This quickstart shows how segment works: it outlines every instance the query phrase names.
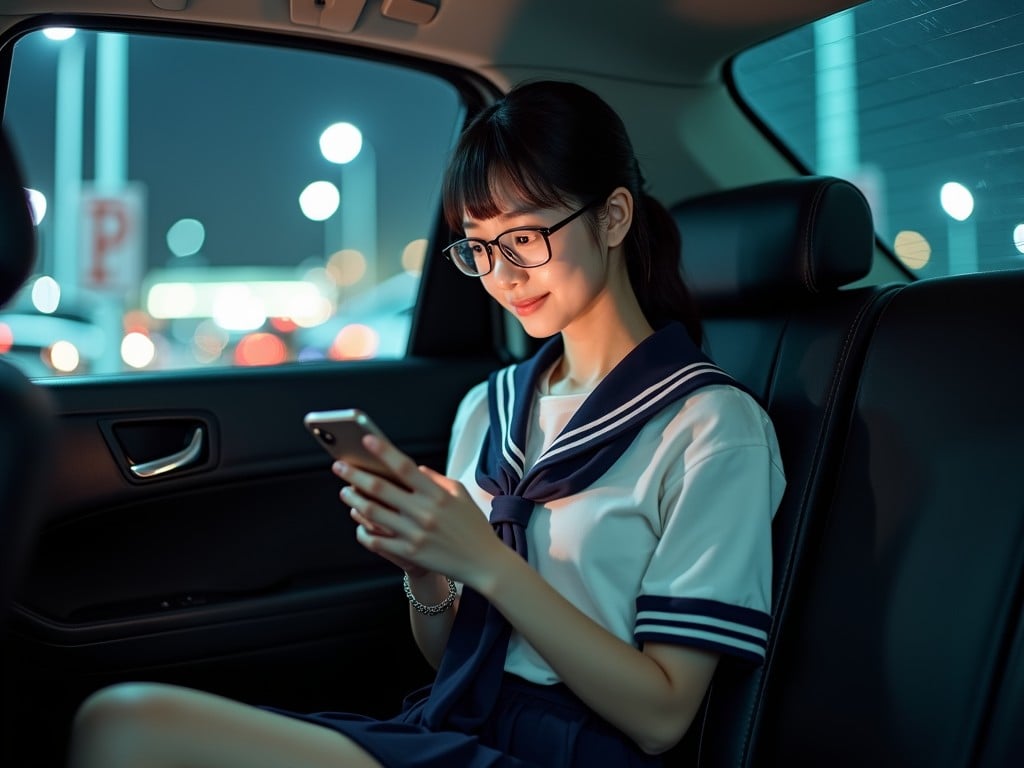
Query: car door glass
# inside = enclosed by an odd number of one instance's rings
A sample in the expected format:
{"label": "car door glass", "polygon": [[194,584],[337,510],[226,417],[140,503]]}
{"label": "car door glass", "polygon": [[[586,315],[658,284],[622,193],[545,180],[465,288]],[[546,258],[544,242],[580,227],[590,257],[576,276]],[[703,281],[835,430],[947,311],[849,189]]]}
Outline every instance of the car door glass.
{"label": "car door glass", "polygon": [[880,240],[912,275],[923,277],[1024,267],[1024,107],[1021,57],[1024,16],[1001,0],[973,0],[969,4],[927,0],[874,0],[773,39],[735,57],[732,72],[740,96],[810,172],[846,177],[860,186],[871,204]]}
{"label": "car door glass", "polygon": [[29,32],[15,43],[3,121],[29,185],[40,250],[36,273],[0,316],[0,351],[34,377],[404,356],[421,268],[437,217],[443,163],[465,115],[458,89],[437,75],[386,62],[324,52],[211,39],[50,29]]}

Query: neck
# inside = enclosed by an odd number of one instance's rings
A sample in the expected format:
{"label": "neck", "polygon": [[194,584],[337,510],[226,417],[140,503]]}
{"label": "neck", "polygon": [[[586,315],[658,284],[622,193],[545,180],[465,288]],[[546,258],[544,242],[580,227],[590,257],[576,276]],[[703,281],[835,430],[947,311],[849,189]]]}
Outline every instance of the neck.
{"label": "neck", "polygon": [[634,312],[618,313],[610,323],[607,318],[599,322],[578,322],[562,331],[564,350],[562,358],[556,363],[549,379],[549,391],[553,394],[572,394],[592,391],[612,369],[642,341],[654,332],[637,306]]}
{"label": "neck", "polygon": [[617,246],[608,253],[609,272],[603,290],[599,292],[590,305],[561,331],[564,347],[563,357],[556,365],[549,379],[549,391],[554,394],[569,394],[592,391],[614,367],[642,341],[654,332],[645,317],[629,280],[623,246]]}

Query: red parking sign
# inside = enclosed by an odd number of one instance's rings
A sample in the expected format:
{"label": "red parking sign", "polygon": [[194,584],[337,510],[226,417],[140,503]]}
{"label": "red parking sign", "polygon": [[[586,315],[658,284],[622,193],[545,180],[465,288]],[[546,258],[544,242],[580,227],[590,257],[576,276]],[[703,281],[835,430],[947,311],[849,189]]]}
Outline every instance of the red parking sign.
{"label": "red parking sign", "polygon": [[122,292],[138,289],[144,255],[144,191],[141,184],[131,182],[115,194],[104,194],[89,186],[83,187],[81,214],[81,250],[83,256],[80,273],[83,287],[100,292]]}

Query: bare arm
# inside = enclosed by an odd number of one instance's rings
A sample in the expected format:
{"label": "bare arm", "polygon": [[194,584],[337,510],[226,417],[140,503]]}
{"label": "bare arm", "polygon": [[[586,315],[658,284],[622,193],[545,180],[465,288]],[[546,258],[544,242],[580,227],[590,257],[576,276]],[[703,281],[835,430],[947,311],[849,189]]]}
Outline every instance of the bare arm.
{"label": "bare arm", "polygon": [[[354,518],[361,522],[356,535],[365,548],[389,558],[408,562],[423,570],[447,574],[472,587],[490,600],[568,685],[592,709],[630,737],[646,752],[659,753],[672,747],[686,731],[706,691],[717,662],[717,654],[669,644],[649,644],[641,651],[608,632],[565,599],[516,553],[502,543],[462,485],[426,468],[419,468],[390,444],[375,445],[371,438],[367,446],[395,468],[414,490],[410,494],[379,478],[352,468],[338,467],[338,474],[363,492],[347,500],[355,507]],[[442,632],[421,622],[413,625],[424,630],[424,643],[432,654]],[[443,596],[439,580],[433,585],[438,592],[418,598],[423,602]],[[389,535],[371,533],[375,526],[384,527]],[[366,497],[382,498],[389,506],[375,503]],[[442,630],[445,640],[451,624]]]}
{"label": "bare arm", "polygon": [[[435,669],[439,667],[459,603],[458,598],[446,612],[434,615],[425,615],[415,610],[411,604],[409,608],[410,624],[414,639],[425,660]],[[393,553],[380,548],[367,547],[404,570],[408,574],[412,593],[422,604],[435,605],[443,601],[449,592],[448,583],[444,576],[419,566]],[[365,545],[367,541],[376,538],[394,536],[394,532],[382,526],[379,519],[374,523],[360,508],[360,496],[353,486],[342,488],[340,495],[342,501],[352,505],[350,512],[352,519],[360,526],[357,530],[363,533],[361,540]],[[344,477],[339,464],[334,464],[331,470]]]}
{"label": "bare arm", "polygon": [[[449,610],[437,615],[429,616],[416,611],[411,604],[409,610],[412,631],[417,645],[427,661],[434,669],[438,669],[458,607],[459,601],[457,597],[455,602]],[[447,581],[440,575],[430,572],[420,576],[410,575],[410,586],[417,599],[424,604],[435,605],[443,601],[449,592]]]}
{"label": "bare arm", "polygon": [[570,688],[593,710],[635,740],[644,751],[658,754],[672,747],[683,736],[695,716],[717,664],[719,654],[672,644],[648,644],[641,651],[617,638],[572,605],[512,550],[504,548],[504,552],[495,551],[491,564],[481,572],[475,587],[497,607]]}

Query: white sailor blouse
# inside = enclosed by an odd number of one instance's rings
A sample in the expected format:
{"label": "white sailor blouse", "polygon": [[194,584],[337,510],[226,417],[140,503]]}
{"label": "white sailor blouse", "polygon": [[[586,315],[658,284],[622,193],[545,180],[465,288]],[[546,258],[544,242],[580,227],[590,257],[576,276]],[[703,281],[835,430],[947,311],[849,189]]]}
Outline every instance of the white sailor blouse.
{"label": "white sailor blouse", "polygon": [[[640,648],[644,642],[676,643],[736,656],[758,663],[763,660],[771,609],[771,524],[786,484],[775,433],[769,417],[753,397],[739,387],[714,382],[662,407],[656,404],[628,448],[586,489],[535,505],[526,528],[529,563],[568,600],[615,636]],[[447,474],[463,483],[485,515],[490,512],[492,496],[477,483],[477,467],[491,421],[485,381],[465,394],[453,424]],[[509,394],[530,401],[530,420],[521,462],[524,472],[546,453],[590,395],[543,395],[542,376],[527,391]],[[512,632],[504,670],[540,684],[558,683],[559,677],[519,634]]]}

